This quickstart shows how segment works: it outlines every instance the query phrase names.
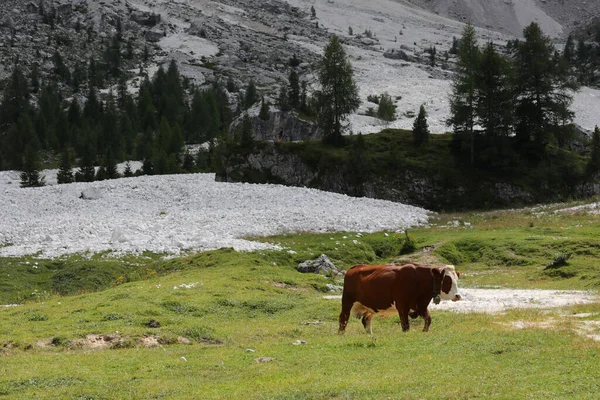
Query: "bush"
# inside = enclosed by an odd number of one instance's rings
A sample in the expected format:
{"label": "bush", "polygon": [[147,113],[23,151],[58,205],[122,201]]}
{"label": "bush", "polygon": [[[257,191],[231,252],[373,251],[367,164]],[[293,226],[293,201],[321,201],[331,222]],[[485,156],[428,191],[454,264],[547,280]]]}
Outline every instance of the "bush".
{"label": "bush", "polygon": [[404,243],[404,239],[399,239],[395,236],[390,236],[388,237],[364,238],[363,241],[370,246],[375,254],[379,258],[383,258],[396,256],[400,254],[401,247]]}
{"label": "bush", "polygon": [[375,104],[379,104],[379,96],[375,95],[368,95],[367,97],[367,101],[368,101]]}
{"label": "bush", "polygon": [[568,260],[571,256],[571,254],[569,253],[559,253],[557,254],[556,254],[551,262],[545,266],[545,270],[557,268],[568,265]]}
{"label": "bush", "polygon": [[402,247],[401,245],[400,253],[401,255],[410,253],[416,250],[416,246],[415,243],[408,233],[408,231],[405,232],[405,237],[402,242]]}
{"label": "bush", "polygon": [[377,113],[377,117],[383,120],[388,121],[392,121],[396,119],[396,106],[392,99],[390,95],[386,93],[383,93],[379,101],[379,107]]}

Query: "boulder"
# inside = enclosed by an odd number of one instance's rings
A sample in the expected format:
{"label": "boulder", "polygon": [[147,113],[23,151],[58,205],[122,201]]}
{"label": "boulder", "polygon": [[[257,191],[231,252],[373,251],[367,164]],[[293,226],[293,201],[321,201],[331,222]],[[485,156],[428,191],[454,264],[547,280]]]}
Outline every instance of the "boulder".
{"label": "boulder", "polygon": [[405,51],[401,50],[393,49],[388,49],[383,54],[385,58],[407,61],[413,62],[414,58],[412,56],[408,55]]}
{"label": "boulder", "polygon": [[308,260],[299,264],[296,268],[299,272],[306,273],[315,273],[327,275],[340,275],[340,272],[335,266],[328,258],[324,253],[315,260]]}
{"label": "boulder", "polygon": [[84,190],[80,194],[79,198],[86,200],[96,200],[101,198],[102,196],[101,192],[98,189],[94,188],[88,188]]}
{"label": "boulder", "polygon": [[150,42],[157,42],[161,40],[165,35],[163,30],[154,28],[156,29],[152,29],[146,30],[145,35],[146,40]]}

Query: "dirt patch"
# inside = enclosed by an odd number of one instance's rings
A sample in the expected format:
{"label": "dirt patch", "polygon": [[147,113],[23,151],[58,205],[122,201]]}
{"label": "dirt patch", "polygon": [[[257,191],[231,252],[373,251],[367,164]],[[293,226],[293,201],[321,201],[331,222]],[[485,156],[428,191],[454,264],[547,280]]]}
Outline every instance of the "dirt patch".
{"label": "dirt patch", "polygon": [[114,333],[116,334],[108,334],[104,335],[96,334],[88,334],[85,338],[72,341],[72,347],[76,348],[89,349],[101,349],[112,348],[118,343],[122,342],[122,338],[121,335]]}
{"label": "dirt patch", "polygon": [[160,346],[159,337],[154,335],[147,335],[149,336],[144,336],[141,340],[141,344],[145,347],[153,347]]}

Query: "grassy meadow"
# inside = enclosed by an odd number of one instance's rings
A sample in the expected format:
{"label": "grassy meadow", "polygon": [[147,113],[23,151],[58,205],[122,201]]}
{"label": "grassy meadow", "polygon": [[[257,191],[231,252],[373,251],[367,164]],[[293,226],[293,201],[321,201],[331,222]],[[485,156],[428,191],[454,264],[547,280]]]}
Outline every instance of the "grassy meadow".
{"label": "grassy meadow", "polygon": [[[225,249],[166,260],[152,254],[114,259],[102,255],[66,257],[54,260],[39,260],[32,258],[0,259],[0,304],[21,303],[17,306],[0,308],[0,398],[13,399],[389,399],[553,398],[596,399],[600,390],[600,344],[586,334],[600,334],[600,303],[545,310],[515,310],[497,315],[449,313],[431,309],[433,322],[429,333],[422,333],[423,320],[411,320],[411,330],[403,334],[395,317],[374,319],[372,336],[365,334],[359,321],[352,319],[344,336],[336,334],[341,301],[323,298],[331,293],[326,284],[341,285],[341,278],[299,273],[294,268],[299,262],[325,254],[339,267],[347,268],[354,264],[405,261],[456,264],[463,287],[488,287],[598,290],[600,286],[600,227],[598,215],[583,213],[555,213],[553,206],[528,210],[436,215],[431,226],[410,230],[409,235],[394,232],[369,234],[339,233],[288,235],[258,239],[281,245],[284,250],[241,253]],[[590,331],[582,331],[581,322],[589,322]],[[524,330],[515,327],[526,322]]]}

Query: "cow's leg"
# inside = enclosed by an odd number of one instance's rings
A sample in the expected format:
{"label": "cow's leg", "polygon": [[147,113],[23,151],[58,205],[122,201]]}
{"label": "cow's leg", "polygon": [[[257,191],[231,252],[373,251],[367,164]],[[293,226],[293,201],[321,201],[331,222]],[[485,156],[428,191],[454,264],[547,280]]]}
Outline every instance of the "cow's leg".
{"label": "cow's leg", "polygon": [[368,334],[372,334],[372,326],[371,324],[374,314],[368,312],[364,314],[361,321],[365,329]]}
{"label": "cow's leg", "polygon": [[400,322],[403,332],[405,332],[409,330],[409,321],[408,319],[410,310],[406,307],[401,307],[397,302],[396,308],[398,312],[400,318]]}
{"label": "cow's leg", "polygon": [[425,322],[424,325],[423,332],[428,332],[429,328],[431,324],[432,319],[429,312],[427,306],[426,308],[425,306],[424,311],[421,316],[423,317]]}
{"label": "cow's leg", "polygon": [[350,298],[351,297],[343,293],[342,298],[342,309],[339,318],[339,328],[338,333],[343,334],[347,325],[350,315],[352,307],[354,303],[354,299]]}

